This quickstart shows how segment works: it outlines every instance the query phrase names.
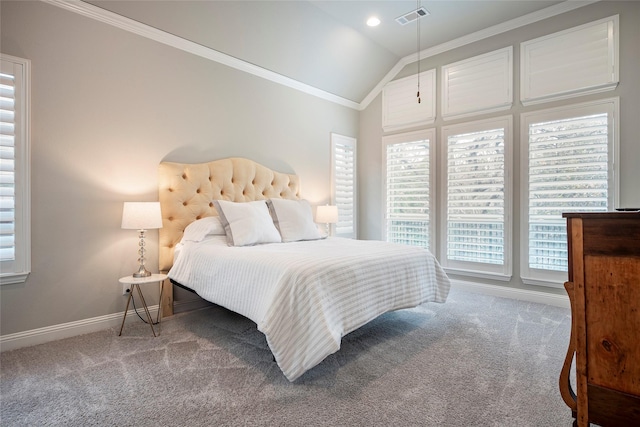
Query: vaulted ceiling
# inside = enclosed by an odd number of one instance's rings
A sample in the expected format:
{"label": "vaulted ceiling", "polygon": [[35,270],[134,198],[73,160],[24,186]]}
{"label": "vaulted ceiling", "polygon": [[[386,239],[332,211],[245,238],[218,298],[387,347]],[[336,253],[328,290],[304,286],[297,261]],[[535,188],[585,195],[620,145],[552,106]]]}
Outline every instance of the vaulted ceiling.
{"label": "vaulted ceiling", "polygon": [[[473,39],[517,27],[594,1],[525,0],[417,1],[346,1],[304,0],[277,1],[267,0],[254,1],[184,0],[136,0],[116,1],[86,0],[92,5],[161,30],[245,62],[333,95],[360,106],[379,87],[404,65],[415,61],[418,46],[424,54],[449,46],[460,45]],[[418,20],[402,26],[394,19],[420,7],[426,8],[430,14]],[[366,20],[374,14],[382,21],[378,27],[367,27]]]}

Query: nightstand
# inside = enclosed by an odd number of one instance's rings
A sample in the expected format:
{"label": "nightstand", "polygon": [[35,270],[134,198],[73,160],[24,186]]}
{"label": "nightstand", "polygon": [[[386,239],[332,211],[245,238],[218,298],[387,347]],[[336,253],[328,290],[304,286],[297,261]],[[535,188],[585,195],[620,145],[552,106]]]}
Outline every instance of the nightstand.
{"label": "nightstand", "polygon": [[[162,301],[162,283],[169,277],[165,274],[153,274],[150,276],[137,278],[132,276],[132,275],[120,278],[118,283],[123,284],[131,285],[131,287],[127,301],[122,323],[119,334],[121,336],[128,310],[129,305],[133,296],[133,293],[137,290],[138,295],[147,317],[147,321],[150,326],[155,338],[157,336],[154,329],[153,324],[154,324],[140,288],[140,284],[155,283],[159,283],[160,287],[160,296],[159,301]],[[159,303],[157,321],[159,324],[161,317],[161,303]]]}

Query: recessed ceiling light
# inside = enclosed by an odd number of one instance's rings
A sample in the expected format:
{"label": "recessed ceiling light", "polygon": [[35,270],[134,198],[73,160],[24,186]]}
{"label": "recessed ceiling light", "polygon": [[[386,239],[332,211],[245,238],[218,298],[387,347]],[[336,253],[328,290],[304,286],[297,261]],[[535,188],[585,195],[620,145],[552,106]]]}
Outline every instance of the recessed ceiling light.
{"label": "recessed ceiling light", "polygon": [[381,21],[380,20],[380,19],[374,16],[375,17],[370,17],[367,21],[367,25],[371,27],[374,27],[379,25]]}

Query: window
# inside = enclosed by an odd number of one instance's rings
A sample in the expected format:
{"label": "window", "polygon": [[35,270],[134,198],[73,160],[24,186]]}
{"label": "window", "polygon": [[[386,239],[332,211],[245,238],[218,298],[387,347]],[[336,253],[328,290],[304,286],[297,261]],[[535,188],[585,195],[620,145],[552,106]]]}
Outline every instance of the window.
{"label": "window", "polygon": [[510,46],[505,48],[443,66],[442,71],[442,87],[441,108],[443,120],[447,120],[503,110],[511,108],[513,101],[513,48]]}
{"label": "window", "polygon": [[29,82],[29,61],[2,54],[0,58],[0,268],[0,284],[20,283],[25,281],[30,269],[30,230],[29,153],[28,96]]}
{"label": "window", "polygon": [[435,204],[433,200],[434,194],[431,189],[435,182],[433,164],[435,145],[435,129],[428,130],[383,137],[383,142],[385,161],[385,176],[384,180],[386,188],[385,227],[385,239],[390,242],[419,246],[427,248],[433,252],[433,247],[435,243],[433,212]]}
{"label": "window", "polygon": [[618,18],[617,15],[521,43],[520,55],[521,67],[520,92],[523,105],[529,105],[615,89],[619,81],[618,50],[619,41]]}
{"label": "window", "polygon": [[[383,127],[384,131],[390,131],[431,124],[435,121],[436,109],[435,105],[436,81],[436,70],[432,69],[420,73],[418,78],[417,74],[390,82],[383,88]],[[420,103],[417,95],[418,90],[420,94]]]}
{"label": "window", "polygon": [[526,283],[560,287],[567,278],[567,248],[566,219],[562,218],[562,212],[605,211],[614,208],[614,196],[616,192],[614,155],[617,151],[617,134],[614,130],[618,108],[618,98],[528,113],[522,116],[523,166],[523,230],[522,280]]}
{"label": "window", "polygon": [[442,206],[443,229],[440,256],[443,267],[458,274],[467,274],[509,281],[511,274],[510,252],[511,232],[510,212],[511,208],[511,187],[510,183],[512,132],[512,116],[443,127],[443,181],[444,188]]}
{"label": "window", "polygon": [[338,221],[335,225],[335,235],[341,237],[357,238],[356,221],[356,139],[349,137],[336,134],[331,134],[332,190],[332,204],[338,207]]}

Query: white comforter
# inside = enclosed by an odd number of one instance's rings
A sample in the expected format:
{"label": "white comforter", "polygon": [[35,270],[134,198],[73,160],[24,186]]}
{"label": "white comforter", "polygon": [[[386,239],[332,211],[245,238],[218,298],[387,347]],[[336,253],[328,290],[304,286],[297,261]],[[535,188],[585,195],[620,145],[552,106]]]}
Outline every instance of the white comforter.
{"label": "white comforter", "polygon": [[425,249],[377,241],[366,241],[337,238],[328,238],[323,240],[269,244],[246,247],[228,247],[223,236],[216,236],[200,243],[188,242],[181,248],[169,273],[170,278],[192,289],[204,299],[225,307],[251,319],[264,334],[279,366],[287,378],[292,381],[339,349],[342,337],[385,312],[416,306],[426,301],[445,302],[451,282],[430,252]]}

